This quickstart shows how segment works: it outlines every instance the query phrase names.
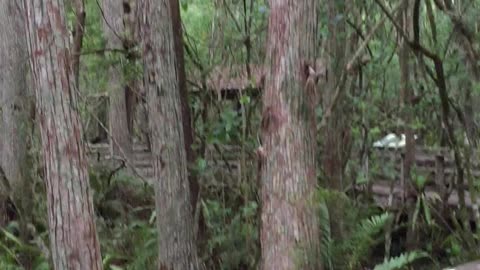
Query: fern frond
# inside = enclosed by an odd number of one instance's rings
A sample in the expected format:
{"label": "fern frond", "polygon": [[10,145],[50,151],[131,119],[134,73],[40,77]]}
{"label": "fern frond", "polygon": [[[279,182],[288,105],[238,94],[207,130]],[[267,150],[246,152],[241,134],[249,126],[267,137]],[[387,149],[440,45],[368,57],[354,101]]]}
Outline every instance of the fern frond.
{"label": "fern frond", "polygon": [[356,269],[361,262],[362,258],[366,258],[371,251],[374,244],[374,237],[385,228],[386,224],[390,221],[393,216],[390,213],[386,212],[385,213],[369,217],[361,221],[354,233],[350,238],[349,242],[347,246],[347,253],[349,253],[348,260],[349,269]]}
{"label": "fern frond", "polygon": [[369,218],[362,220],[360,224],[361,233],[365,236],[373,236],[382,230],[390,219],[393,218],[391,214],[387,212],[384,213],[379,215],[376,215]]}
{"label": "fern frond", "polygon": [[376,266],[375,266],[374,270],[390,270],[401,269],[410,264],[416,260],[430,256],[425,252],[421,251],[414,251],[410,252],[404,253],[397,257],[393,257]]}
{"label": "fern frond", "polygon": [[319,213],[320,218],[319,222],[321,234],[321,243],[322,241],[321,253],[322,261],[325,269],[333,269],[332,256],[332,245],[333,241],[331,236],[330,219],[328,208],[326,204],[323,201],[321,204],[320,202]]}

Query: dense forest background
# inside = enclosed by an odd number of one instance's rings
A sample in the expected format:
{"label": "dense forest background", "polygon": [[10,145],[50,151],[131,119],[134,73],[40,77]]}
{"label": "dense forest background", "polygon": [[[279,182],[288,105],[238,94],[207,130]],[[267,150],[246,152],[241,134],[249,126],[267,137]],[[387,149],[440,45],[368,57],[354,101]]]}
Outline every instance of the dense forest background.
{"label": "dense forest background", "polygon": [[[0,157],[0,269],[422,269],[438,269],[479,259],[480,219],[478,193],[480,185],[480,167],[478,159],[480,88],[480,0],[327,0],[270,1],[254,0],[108,0],[22,1],[0,0]],[[40,32],[39,23],[50,18],[53,35]],[[66,46],[71,54],[62,63],[61,47]],[[40,53],[51,46],[57,49],[47,57]],[[82,257],[89,257],[90,267],[85,267]],[[60,74],[56,81],[50,74]]]}

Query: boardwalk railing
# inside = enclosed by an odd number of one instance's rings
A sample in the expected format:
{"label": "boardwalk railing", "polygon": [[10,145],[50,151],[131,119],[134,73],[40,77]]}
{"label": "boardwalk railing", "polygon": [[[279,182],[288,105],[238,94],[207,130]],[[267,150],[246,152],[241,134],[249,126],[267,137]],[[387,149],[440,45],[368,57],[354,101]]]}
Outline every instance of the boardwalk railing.
{"label": "boardwalk railing", "polygon": [[[426,180],[424,194],[429,198],[436,198],[442,200],[451,206],[459,206],[459,200],[458,191],[453,187],[456,187],[457,169],[452,151],[447,148],[439,148],[417,147],[415,154],[415,160],[413,170],[413,177],[422,177]],[[411,191],[408,187],[412,184],[405,182],[404,168],[405,162],[405,149],[375,149],[372,154],[372,159],[383,167],[378,170],[367,172],[371,180],[368,184],[368,190],[373,196],[378,205],[385,207],[394,207],[402,204]],[[480,177],[480,165],[477,158],[470,159],[470,170],[471,176],[475,179]],[[477,208],[480,203],[479,199],[472,201],[471,195],[466,186],[462,186],[465,190],[465,205],[470,208],[474,207]],[[358,185],[356,189],[365,190],[365,185]],[[465,184],[467,181],[467,173],[464,174]]]}
{"label": "boardwalk railing", "polygon": [[[378,205],[384,207],[396,207],[401,206],[407,197],[411,195],[411,183],[406,183],[404,172],[404,149],[375,149],[372,153],[372,162],[382,167],[377,170],[372,170],[367,173],[370,180],[367,184],[360,184],[356,186],[356,190],[365,191],[371,194]],[[414,177],[423,176],[426,180],[424,193],[427,198],[437,198],[451,206],[459,206],[458,190],[454,189],[457,176],[455,163],[452,151],[446,148],[437,148],[417,147],[415,155]],[[225,146],[225,149],[207,149],[207,159],[212,169],[228,174],[234,178],[239,172],[238,149],[234,146]],[[133,152],[126,168],[135,175],[151,183],[153,179],[152,155],[146,146],[134,144]],[[107,164],[116,158],[111,156],[109,143],[101,144],[88,144],[88,153],[90,162],[94,163]],[[480,165],[477,158],[472,158],[470,169],[471,176],[475,179],[480,177]],[[471,208],[480,205],[480,199],[472,200],[468,188],[464,185],[465,195],[465,205]],[[467,174],[465,173],[465,182],[467,182]],[[119,161],[123,157],[117,157]]]}
{"label": "boardwalk railing", "polygon": [[[149,183],[153,183],[154,173],[152,163],[152,154],[147,146],[135,143],[133,146],[133,151],[128,161],[125,161],[125,156],[112,156],[110,144],[106,143],[99,143],[95,144],[87,144],[87,154],[91,165],[112,166],[117,167],[123,163],[125,163],[126,171],[134,176],[139,177],[143,180]],[[230,173],[230,177],[238,177],[239,171],[239,167],[238,154],[240,150],[234,146],[225,146],[221,149],[215,149],[212,147],[207,147],[207,159],[210,167],[213,171],[226,172]]]}

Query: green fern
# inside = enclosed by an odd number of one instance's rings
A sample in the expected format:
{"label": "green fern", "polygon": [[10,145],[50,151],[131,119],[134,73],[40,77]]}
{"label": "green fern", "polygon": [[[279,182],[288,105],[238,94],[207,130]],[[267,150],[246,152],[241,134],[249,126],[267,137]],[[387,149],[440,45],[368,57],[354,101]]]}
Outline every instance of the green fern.
{"label": "green fern", "polygon": [[391,270],[400,269],[404,268],[416,260],[423,258],[429,257],[429,256],[426,252],[420,251],[411,251],[413,252],[409,252],[401,254],[400,256],[391,258],[376,266],[375,266],[374,270]]}
{"label": "green fern", "polygon": [[333,241],[331,236],[330,223],[330,218],[328,209],[326,204],[324,203],[320,203],[319,212],[320,218],[321,244],[322,244],[321,251],[322,262],[323,262],[325,269],[333,269],[332,246]]}
{"label": "green fern", "polygon": [[376,243],[374,237],[384,229],[387,223],[391,220],[392,216],[390,213],[386,212],[385,213],[373,216],[369,218],[362,220],[353,234],[345,244],[346,250],[346,254],[350,254],[348,257],[348,269],[357,269],[363,258],[367,258],[374,244]]}
{"label": "green fern", "polygon": [[378,233],[384,228],[387,223],[392,217],[391,213],[386,212],[385,213],[378,215],[373,216],[369,218],[362,220],[360,224],[360,233],[362,233],[366,236],[372,236]]}

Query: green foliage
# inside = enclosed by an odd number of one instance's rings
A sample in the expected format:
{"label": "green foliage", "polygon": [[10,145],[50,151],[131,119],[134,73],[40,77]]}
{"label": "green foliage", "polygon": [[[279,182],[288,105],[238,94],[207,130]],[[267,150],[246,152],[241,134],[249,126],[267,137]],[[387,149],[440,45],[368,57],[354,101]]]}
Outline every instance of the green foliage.
{"label": "green foliage", "polygon": [[212,131],[209,137],[208,143],[221,143],[226,144],[236,139],[237,141],[239,138],[239,134],[241,134],[240,129],[240,119],[237,112],[233,109],[227,108],[221,112],[220,117],[220,121],[218,122],[212,127]]}
{"label": "green foliage", "polygon": [[408,252],[397,257],[391,258],[389,260],[385,260],[382,264],[375,266],[374,270],[394,270],[403,269],[413,262],[419,259],[425,258],[430,256],[427,253],[419,251],[411,251],[413,252]]}
{"label": "green foliage", "polygon": [[[110,62],[106,60],[102,51],[105,47],[105,41],[103,37],[103,25],[102,21],[103,19],[96,0],[89,0],[85,2],[86,17],[85,24],[85,29],[82,47],[81,65],[80,82],[80,90],[93,94],[101,92],[105,92],[107,85],[106,74],[107,68]],[[72,13],[70,16],[74,16]]]}
{"label": "green foliage", "polygon": [[[33,270],[45,270],[49,269],[49,265],[47,259],[43,256],[42,251],[39,246],[35,245],[33,243],[27,243],[23,241],[17,236],[19,231],[19,226],[17,222],[14,221],[9,224],[4,229],[0,229],[0,269],[13,269],[11,270],[23,269],[23,258],[26,259],[31,266]],[[39,236],[34,236],[39,240],[43,242]]]}
{"label": "green foliage", "polygon": [[202,202],[202,208],[209,235],[206,255],[211,258],[207,263],[209,269],[254,269],[257,262],[258,251],[258,224],[256,220],[257,210],[257,204],[251,201],[237,209],[226,207],[219,201],[206,200]]}
{"label": "green foliage", "polygon": [[155,215],[153,197],[154,199],[153,189],[127,174],[122,169],[118,172],[108,181],[111,175],[111,171],[106,168],[100,167],[90,169],[90,181],[94,191],[94,205],[97,212],[97,228],[100,238],[104,268],[114,270],[121,269],[130,270],[153,269],[156,265],[156,259],[158,254],[157,247],[157,230],[155,220],[151,217]]}
{"label": "green foliage", "polygon": [[332,254],[333,250],[333,240],[331,235],[330,224],[330,217],[326,203],[319,203],[319,215],[321,238],[321,256],[323,264],[326,269],[334,269],[333,266],[334,259]]}
{"label": "green foliage", "polygon": [[[329,190],[319,189],[318,194],[319,218],[322,242],[321,252],[322,262],[325,269],[357,269],[367,264],[371,258],[373,249],[383,240],[380,234],[392,220],[392,215],[386,212],[372,215],[368,210],[362,213],[357,209],[352,207],[351,202],[344,194]],[[345,233],[340,240],[334,239],[331,233],[331,226],[335,226],[332,220],[329,212],[328,205],[336,207],[342,206],[345,210],[344,215],[344,221],[346,225],[346,229]],[[361,218],[364,214],[368,217]]]}
{"label": "green foliage", "polygon": [[359,225],[355,228],[342,244],[342,253],[346,254],[346,258],[345,262],[348,269],[357,269],[361,264],[369,262],[364,260],[370,257],[372,250],[379,242],[379,233],[383,231],[385,227],[392,219],[392,215],[388,213],[385,213],[373,216],[360,221]]}
{"label": "green foliage", "polygon": [[[201,202],[200,208],[205,224],[205,239],[199,240],[199,252],[208,269],[255,269],[259,259],[259,217],[257,169],[252,150],[259,145],[261,110],[259,97],[243,95],[238,100],[246,109],[241,115],[231,102],[218,101],[215,92],[202,88],[200,80],[215,67],[264,62],[266,29],[269,9],[265,1],[254,1],[246,8],[241,1],[180,0],[186,50],[187,77],[189,84],[192,121],[195,131],[195,149],[198,155],[196,164],[191,164],[190,172],[199,178]],[[437,86],[438,80],[433,63],[426,57],[410,54],[412,65],[408,87],[421,99],[413,106],[399,106],[402,79],[399,73],[399,33],[388,19],[368,42],[365,54],[371,60],[359,70],[347,75],[347,86],[340,108],[333,115],[335,121],[346,122],[347,129],[340,132],[351,135],[352,149],[342,148],[346,172],[342,176],[343,186],[349,188],[351,184],[370,184],[378,175],[394,180],[398,173],[395,162],[388,162],[371,149],[372,143],[387,133],[412,128],[420,137],[418,145],[439,145],[445,131]],[[414,229],[421,239],[420,247],[445,263],[452,264],[477,256],[478,235],[457,224],[453,229],[437,222],[435,208],[439,198],[428,199],[424,191],[429,184],[425,175],[413,173],[412,181],[419,194],[409,210],[413,210],[413,218],[408,222],[395,222],[391,213],[375,208],[370,198],[352,196],[353,192],[321,190],[317,204],[321,234],[321,259],[326,269],[359,269],[372,266],[382,258],[377,252],[385,240],[382,233],[387,226]],[[90,179],[105,269],[154,269],[157,255],[157,236],[153,190],[121,170],[112,177],[108,168],[91,168]],[[474,100],[480,96],[480,85],[465,62],[471,57],[463,52],[461,36],[456,32],[460,20],[472,33],[470,50],[478,52],[480,37],[476,28],[480,9],[475,1],[455,1],[456,18],[434,7],[434,30],[429,23],[425,9],[425,1],[421,1],[420,44],[433,53],[438,54],[443,64],[451,109],[450,119],[454,124],[455,136],[463,136],[463,118],[469,114],[462,110],[469,98],[464,94],[471,90]],[[137,59],[129,59],[124,52],[106,52],[103,34],[103,19],[96,0],[86,0],[86,23],[81,60],[80,83],[80,113],[85,128],[96,124],[96,112],[86,96],[111,92],[107,79],[107,71],[111,66],[123,71],[122,84],[142,77],[142,67]],[[21,269],[20,255],[34,256],[33,269],[48,269],[48,264],[39,243],[48,243],[45,190],[38,172],[42,170],[37,133],[31,140],[31,174],[33,195],[32,242],[24,243],[18,235],[19,220],[11,221],[0,233],[0,269]],[[339,40],[359,40],[346,50],[347,59],[384,15],[375,1],[337,1],[336,8],[348,4],[348,11],[330,15],[325,5],[319,5],[319,53],[335,36]],[[376,266],[377,270],[406,268],[413,262],[429,256],[421,251],[405,252]],[[241,176],[237,177],[235,169],[218,168],[219,160],[237,159],[242,156],[248,160],[240,167]],[[242,147],[242,153],[233,153],[223,150],[233,145]],[[345,228],[342,235],[334,235],[340,218]],[[334,63],[343,63],[328,52],[321,52]],[[326,109],[319,105],[316,111],[319,121]],[[68,19],[70,30],[75,17],[69,8]],[[349,23],[342,31],[328,32],[344,23]],[[318,141],[321,146],[325,134],[319,131]],[[141,50],[135,46],[130,53],[141,55]],[[251,42],[249,55],[246,48],[247,35]],[[368,156],[368,171],[364,169],[364,160]],[[334,90],[321,88],[323,94]],[[341,215],[334,214],[332,210],[339,210]],[[342,74],[333,74],[335,80]],[[319,171],[323,169],[319,158]]]}

